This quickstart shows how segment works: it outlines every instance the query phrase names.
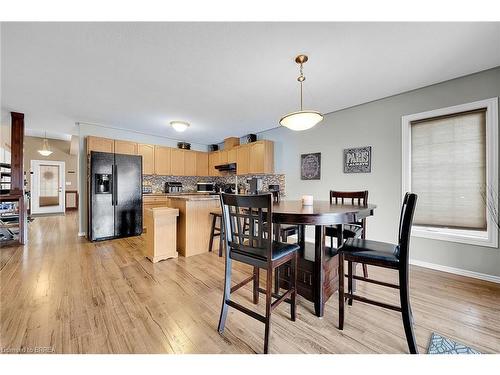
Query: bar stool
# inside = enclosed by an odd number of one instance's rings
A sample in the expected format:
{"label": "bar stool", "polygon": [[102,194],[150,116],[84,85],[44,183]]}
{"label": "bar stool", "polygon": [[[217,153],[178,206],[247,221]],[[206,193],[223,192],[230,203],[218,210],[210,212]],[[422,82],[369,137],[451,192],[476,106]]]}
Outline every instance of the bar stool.
{"label": "bar stool", "polygon": [[[223,234],[222,215],[220,211],[214,211],[209,213],[212,217],[212,222],[210,238],[209,245],[209,252],[211,252],[213,247],[213,243],[214,237],[219,237],[219,254],[218,252],[219,257],[222,257],[223,251]],[[219,227],[216,226],[217,219],[219,219]]]}

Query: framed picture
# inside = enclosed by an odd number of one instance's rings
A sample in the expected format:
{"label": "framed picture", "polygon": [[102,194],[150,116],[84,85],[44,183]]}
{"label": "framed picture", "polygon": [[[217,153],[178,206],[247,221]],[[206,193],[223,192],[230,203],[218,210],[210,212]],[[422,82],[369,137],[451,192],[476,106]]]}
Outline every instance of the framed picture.
{"label": "framed picture", "polygon": [[321,153],[312,153],[308,154],[301,154],[301,180],[319,180],[321,177]]}
{"label": "framed picture", "polygon": [[364,146],[366,147],[351,148],[343,150],[344,173],[371,173],[371,146]]}

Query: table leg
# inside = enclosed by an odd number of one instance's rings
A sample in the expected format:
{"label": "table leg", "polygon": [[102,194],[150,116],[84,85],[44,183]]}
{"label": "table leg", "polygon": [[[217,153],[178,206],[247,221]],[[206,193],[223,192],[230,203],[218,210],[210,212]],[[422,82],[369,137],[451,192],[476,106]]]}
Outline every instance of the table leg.
{"label": "table leg", "polygon": [[297,242],[300,247],[300,250],[299,250],[302,257],[304,256],[305,246],[305,225],[298,225],[298,242]]}
{"label": "table leg", "polygon": [[324,253],[324,226],[315,226],[315,260],[314,264],[315,272],[315,300],[314,304],[315,308],[315,314],[319,317],[323,317],[324,313],[324,292],[323,288],[324,282],[324,273],[323,269]]}

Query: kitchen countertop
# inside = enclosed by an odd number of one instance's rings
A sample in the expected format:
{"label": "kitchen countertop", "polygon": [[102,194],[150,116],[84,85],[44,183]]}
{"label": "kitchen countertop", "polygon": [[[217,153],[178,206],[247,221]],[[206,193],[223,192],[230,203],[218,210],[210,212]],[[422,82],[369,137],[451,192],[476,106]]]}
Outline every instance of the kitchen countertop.
{"label": "kitchen countertop", "polygon": [[171,199],[181,200],[192,201],[197,201],[216,200],[220,200],[220,196],[219,195],[199,194],[194,194],[190,195],[187,194],[183,195],[169,195],[168,198]]}
{"label": "kitchen countertop", "polygon": [[191,195],[208,195],[211,193],[205,192],[185,192],[169,193],[161,192],[157,192],[155,193],[143,193],[143,195],[144,197],[149,196],[168,196],[168,197],[172,196]]}

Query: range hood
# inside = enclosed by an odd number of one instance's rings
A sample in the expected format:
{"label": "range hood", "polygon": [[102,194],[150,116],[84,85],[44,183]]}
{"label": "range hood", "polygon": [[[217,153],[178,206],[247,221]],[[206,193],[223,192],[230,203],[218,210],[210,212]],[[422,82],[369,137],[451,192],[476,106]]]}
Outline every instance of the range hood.
{"label": "range hood", "polygon": [[229,164],[216,165],[215,168],[216,169],[220,171],[236,171],[237,167],[236,163],[227,163]]}

